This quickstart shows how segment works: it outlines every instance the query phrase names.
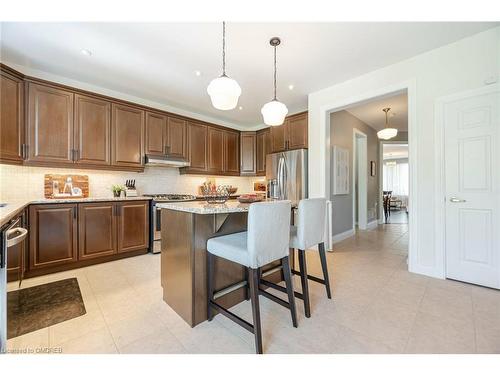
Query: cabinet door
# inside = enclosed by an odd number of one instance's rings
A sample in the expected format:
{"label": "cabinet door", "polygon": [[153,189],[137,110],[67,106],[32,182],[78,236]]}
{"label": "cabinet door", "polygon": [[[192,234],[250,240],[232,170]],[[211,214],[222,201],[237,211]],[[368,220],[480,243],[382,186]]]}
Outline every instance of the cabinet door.
{"label": "cabinet door", "polygon": [[224,132],[220,129],[213,128],[209,127],[208,130],[208,171],[213,173],[222,174],[224,167]]}
{"label": "cabinet door", "polygon": [[134,107],[116,104],[112,104],[112,164],[118,166],[141,167],[143,164],[143,145],[144,123],[144,111]]}
{"label": "cabinet door", "polygon": [[257,133],[256,138],[256,152],[257,156],[256,165],[256,170],[257,174],[262,175],[266,174],[265,173],[265,169],[266,149],[266,133],[269,131],[261,131]]}
{"label": "cabinet door", "polygon": [[287,149],[299,149],[308,147],[308,117],[307,112],[299,115],[291,117],[288,120],[287,126],[288,140]]}
{"label": "cabinet door", "polygon": [[191,164],[188,171],[192,171],[207,172],[207,126],[205,125],[189,122],[188,123],[188,139],[189,159]]}
{"label": "cabinet door", "polygon": [[145,249],[149,247],[149,201],[134,201],[132,202],[122,202],[116,203],[117,209],[117,224],[118,228],[117,233],[117,250],[119,253],[124,252]]}
{"label": "cabinet door", "polygon": [[107,101],[88,96],[76,94],[75,97],[75,159],[76,163],[84,165],[110,165],[111,155],[110,156],[111,133],[111,103]]}
{"label": "cabinet door", "polygon": [[146,112],[146,121],[145,128],[146,126],[145,147],[145,154],[158,155],[165,155],[167,152],[167,117],[163,115],[150,112]]}
{"label": "cabinet door", "polygon": [[224,131],[224,174],[231,175],[239,175],[240,171],[239,169],[240,165],[239,158],[240,154],[239,149],[239,133],[230,131]]}
{"label": "cabinet door", "polygon": [[254,175],[256,172],[256,136],[255,132],[242,132],[240,137],[241,163],[240,171],[241,175]]}
{"label": "cabinet door", "polygon": [[43,268],[56,266],[71,263],[77,261],[77,204],[44,204],[30,206],[29,211],[30,235],[30,249],[29,253],[30,263],[30,270],[34,270]]}
{"label": "cabinet door", "polygon": [[2,71],[0,78],[0,86],[1,90],[0,101],[0,161],[10,163],[21,164],[23,159],[22,149],[24,141],[24,126],[23,115],[24,111],[23,102],[23,81]]}
{"label": "cabinet door", "polygon": [[189,158],[188,157],[187,148],[187,142],[186,138],[187,130],[186,121],[184,120],[173,117],[168,117],[167,136],[167,151],[169,156],[185,159]]}
{"label": "cabinet door", "polygon": [[87,203],[79,204],[78,213],[79,230],[78,239],[78,245],[79,260],[89,259],[98,257],[111,255],[116,253],[116,227],[115,204],[112,202],[104,202],[102,203]]}
{"label": "cabinet door", "polygon": [[73,107],[74,95],[72,92],[52,87],[36,84],[29,82],[28,126],[28,160],[36,162],[48,162],[62,164],[68,164],[73,163],[73,142],[74,138],[73,129]]}
{"label": "cabinet door", "polygon": [[270,132],[271,132],[272,152],[279,152],[284,151],[286,150],[287,134],[287,121],[286,119],[284,124],[279,126],[272,126]]}

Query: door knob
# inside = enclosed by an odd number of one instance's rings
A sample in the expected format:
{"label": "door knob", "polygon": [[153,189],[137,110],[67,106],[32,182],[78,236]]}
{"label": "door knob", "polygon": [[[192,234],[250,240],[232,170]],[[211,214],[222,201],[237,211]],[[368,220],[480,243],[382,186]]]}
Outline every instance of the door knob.
{"label": "door knob", "polygon": [[461,199],[456,197],[451,197],[450,200],[450,202],[455,203],[463,203],[467,201],[465,199]]}

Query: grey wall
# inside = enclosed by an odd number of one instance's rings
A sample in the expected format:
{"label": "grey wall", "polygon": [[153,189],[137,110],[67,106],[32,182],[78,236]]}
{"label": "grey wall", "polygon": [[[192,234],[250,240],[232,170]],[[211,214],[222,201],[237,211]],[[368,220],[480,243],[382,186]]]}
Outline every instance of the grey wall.
{"label": "grey wall", "polygon": [[[332,195],[330,198],[333,204],[332,230],[334,235],[336,235],[352,229],[353,217],[353,193],[352,178],[354,171],[352,170],[353,156],[353,129],[355,128],[367,135],[367,154],[368,158],[367,162],[368,184],[367,188],[368,194],[367,202],[368,206],[368,222],[378,218],[378,208],[379,182],[378,178],[379,142],[375,130],[357,118],[346,111],[340,111],[331,114],[330,120],[331,146],[335,145],[349,150],[350,162],[349,166],[350,182],[349,194],[343,195]],[[370,176],[370,161],[377,161],[377,175],[374,177]],[[333,159],[330,164],[333,166]],[[331,190],[333,193],[333,185]],[[333,184],[333,177],[331,180]]]}
{"label": "grey wall", "polygon": [[390,139],[391,142],[396,141],[408,141],[408,132],[406,131],[398,131],[398,133],[396,137]]}

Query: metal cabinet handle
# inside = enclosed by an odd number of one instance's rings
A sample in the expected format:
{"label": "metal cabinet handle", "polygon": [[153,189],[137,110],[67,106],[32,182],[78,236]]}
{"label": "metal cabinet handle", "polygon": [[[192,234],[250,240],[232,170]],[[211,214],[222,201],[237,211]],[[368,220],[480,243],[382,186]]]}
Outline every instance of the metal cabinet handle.
{"label": "metal cabinet handle", "polygon": [[[26,237],[28,233],[28,230],[24,228],[14,228],[7,231],[6,232],[6,236],[7,238],[6,243],[6,247],[9,248],[18,244],[23,241]],[[17,235],[15,237],[11,238],[8,237],[15,235]]]}
{"label": "metal cabinet handle", "polygon": [[450,202],[455,203],[465,203],[466,201],[465,199],[461,199],[456,197],[451,197],[450,200]]}

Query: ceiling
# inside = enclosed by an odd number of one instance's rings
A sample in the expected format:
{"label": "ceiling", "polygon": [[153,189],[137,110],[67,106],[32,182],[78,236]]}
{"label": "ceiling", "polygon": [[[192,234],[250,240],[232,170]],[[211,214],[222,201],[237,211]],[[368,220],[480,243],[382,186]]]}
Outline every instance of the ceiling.
{"label": "ceiling", "polygon": [[408,108],[407,93],[391,96],[386,96],[382,98],[369,101],[364,104],[346,109],[350,113],[377,131],[383,129],[385,125],[385,113],[381,110],[384,108],[390,108],[388,119],[389,125],[396,128],[401,131],[408,131]]}
{"label": "ceiling", "polygon": [[[282,37],[282,44],[278,48],[278,98],[288,106],[290,114],[307,108],[307,94],[494,27],[497,23],[411,23],[227,23],[227,74],[238,81],[243,90],[239,103],[241,110],[219,111],[212,107],[206,89],[209,81],[221,74],[221,23],[1,23],[1,56],[3,62],[9,62],[134,96],[220,119],[238,126],[254,126],[262,123],[260,107],[272,98],[272,49],[268,43],[271,36]],[[82,48],[92,51],[91,57],[81,54]],[[201,71],[198,77],[194,71]]]}
{"label": "ceiling", "polygon": [[408,158],[408,144],[383,144],[383,159],[386,160],[395,159]]}

